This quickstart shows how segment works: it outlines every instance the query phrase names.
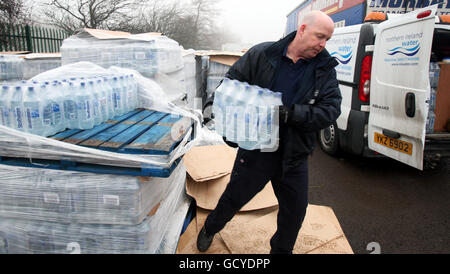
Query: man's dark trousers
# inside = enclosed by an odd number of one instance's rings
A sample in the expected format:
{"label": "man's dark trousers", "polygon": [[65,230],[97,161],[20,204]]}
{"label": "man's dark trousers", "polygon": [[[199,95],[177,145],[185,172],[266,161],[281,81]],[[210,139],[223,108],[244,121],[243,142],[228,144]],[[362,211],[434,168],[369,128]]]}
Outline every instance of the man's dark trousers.
{"label": "man's dark trousers", "polygon": [[303,221],[308,203],[308,170],[307,159],[301,164],[293,168],[286,172],[282,172],[282,158],[280,152],[270,152],[250,151],[239,149],[236,158],[230,180],[215,209],[207,218],[205,224],[205,228],[208,234],[218,233],[236,213],[271,181],[276,196],[279,204],[279,209],[277,223],[277,230],[270,241],[272,253],[292,253],[293,248]]}

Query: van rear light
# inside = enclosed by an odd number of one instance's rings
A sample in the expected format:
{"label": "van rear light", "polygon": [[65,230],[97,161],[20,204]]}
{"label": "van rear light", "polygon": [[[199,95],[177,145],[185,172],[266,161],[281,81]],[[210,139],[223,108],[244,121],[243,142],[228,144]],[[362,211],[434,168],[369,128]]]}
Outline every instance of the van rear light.
{"label": "van rear light", "polygon": [[363,58],[361,67],[361,71],[359,87],[359,99],[363,102],[369,102],[370,96],[370,81],[371,77],[372,59],[372,55],[368,55]]}
{"label": "van rear light", "polygon": [[417,19],[419,19],[427,17],[431,14],[431,10],[427,10],[427,11],[422,12],[417,15]]}

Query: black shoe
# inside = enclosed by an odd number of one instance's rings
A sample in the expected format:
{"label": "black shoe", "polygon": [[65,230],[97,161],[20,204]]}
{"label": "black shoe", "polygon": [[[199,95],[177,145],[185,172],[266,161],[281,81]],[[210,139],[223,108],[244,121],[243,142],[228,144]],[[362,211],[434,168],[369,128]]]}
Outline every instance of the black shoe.
{"label": "black shoe", "polygon": [[200,252],[205,252],[210,246],[213,240],[214,236],[214,234],[212,235],[207,234],[204,225],[203,228],[201,230],[198,235],[197,242],[197,247]]}

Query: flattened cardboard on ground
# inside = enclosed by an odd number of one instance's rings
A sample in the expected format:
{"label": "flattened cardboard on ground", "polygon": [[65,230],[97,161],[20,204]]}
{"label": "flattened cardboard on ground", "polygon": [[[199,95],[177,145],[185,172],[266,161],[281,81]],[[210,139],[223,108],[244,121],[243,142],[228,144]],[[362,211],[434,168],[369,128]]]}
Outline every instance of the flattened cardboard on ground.
{"label": "flattened cardboard on ground", "polygon": [[186,230],[180,238],[176,253],[179,254],[231,254],[231,253],[226,246],[221,237],[220,234],[216,234],[212,243],[210,247],[207,251],[203,253],[198,251],[196,243],[198,233],[201,229],[205,221],[209,211],[204,210],[197,208],[196,217],[190,224]]}
{"label": "flattened cardboard on ground", "polygon": [[[293,253],[297,254],[314,253],[353,253],[349,245],[342,241],[346,242],[344,234],[335,225],[336,222],[334,214],[330,215],[323,215],[327,211],[320,210],[320,206],[309,205],[303,225],[294,247]],[[231,220],[220,233],[227,247],[234,254],[266,254],[270,252],[270,239],[276,230],[276,226],[277,210],[267,215],[245,224],[241,223],[237,220]]]}
{"label": "flattened cardboard on ground", "polygon": [[[211,246],[205,253],[202,253],[197,250],[196,243],[198,232],[201,230],[208,215],[211,211],[202,209],[197,207],[196,218],[194,219],[180,238],[177,250],[177,254],[231,254],[230,250],[228,249],[219,233],[215,235],[215,237]],[[235,215],[233,219],[237,220],[241,223],[244,224],[258,218],[263,216],[275,210],[277,210],[277,206],[274,207],[258,210],[247,212],[240,212]]]}
{"label": "flattened cardboard on ground", "polygon": [[221,177],[231,173],[236,155],[237,154],[236,150],[226,145],[216,145],[212,146],[204,146],[194,147],[184,155],[183,160],[187,172],[190,176],[193,179],[197,182],[202,182]]}
{"label": "flattened cardboard on ground", "polygon": [[[186,190],[187,194],[195,199],[198,207],[210,210],[215,208],[220,197],[224,191],[230,179],[230,176],[237,153],[236,150],[226,145],[214,145],[212,146],[202,146],[193,148],[183,157],[183,162],[186,167],[187,172],[191,178],[188,177],[186,183]],[[270,181],[263,190],[259,193],[240,210],[243,211],[255,210],[274,206],[278,204],[277,200]]]}
{"label": "flattened cardboard on ground", "polygon": [[[269,241],[276,229],[276,222],[277,207],[270,208],[247,212],[241,212],[237,213],[227,226],[220,232],[216,235],[210,248],[204,254],[264,254],[270,251]],[[297,240],[293,253],[296,254],[304,253],[309,254],[353,254],[353,251],[346,238],[332,209],[328,207],[310,205],[308,209],[304,224]],[[191,223],[184,234],[181,236],[177,250],[177,254],[201,254],[196,247],[196,241],[198,233],[202,227],[210,211],[197,208],[197,214],[195,219]],[[263,227],[267,228],[273,224],[275,228],[271,228],[270,231],[258,228],[258,224],[263,223]],[[260,231],[259,236],[248,240],[256,230]],[[227,234],[232,225],[237,231]],[[321,236],[319,240],[315,239],[314,234],[318,235],[323,234],[328,236]],[[239,242],[246,241],[245,250]],[[247,231],[238,237],[239,231]],[[327,240],[336,235],[340,235],[333,239]],[[253,229],[245,229],[250,225]],[[232,246],[231,250],[226,246]],[[239,250],[235,246],[241,246]],[[228,237],[236,237],[231,239]],[[304,240],[300,239],[304,236]]]}
{"label": "flattened cardboard on ground", "polygon": [[[190,178],[187,178],[186,183],[186,190],[187,194],[195,199],[198,207],[209,210],[214,210],[230,179],[230,175],[225,175],[227,176],[201,183],[195,182]],[[242,207],[240,211],[249,211],[261,209],[276,206],[278,203],[272,187],[271,181],[269,182],[262,191],[258,193],[255,197]]]}

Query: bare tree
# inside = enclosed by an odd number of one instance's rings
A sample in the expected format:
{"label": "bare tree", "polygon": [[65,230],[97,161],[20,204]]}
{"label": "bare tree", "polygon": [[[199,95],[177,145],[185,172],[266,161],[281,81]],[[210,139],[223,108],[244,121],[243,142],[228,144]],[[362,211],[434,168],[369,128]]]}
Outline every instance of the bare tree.
{"label": "bare tree", "polygon": [[221,48],[219,43],[231,36],[228,34],[223,34],[224,29],[217,26],[217,20],[218,13],[216,4],[221,0],[194,0],[186,1],[182,4],[178,1],[156,0],[150,0],[148,5],[142,8],[138,16],[117,29],[134,33],[145,32],[160,32],[177,41],[186,48],[204,49]]}
{"label": "bare tree", "polygon": [[7,23],[9,24],[22,23],[27,20],[27,18],[23,0],[0,0],[0,23]]}
{"label": "bare tree", "polygon": [[80,28],[92,28],[125,31],[133,33],[160,32],[177,41],[186,48],[205,49],[220,48],[220,43],[230,35],[222,35],[223,29],[217,28],[216,19],[218,14],[216,4],[222,0],[190,0],[186,1],[170,0],[47,0],[46,7],[43,12],[47,23],[60,28],[70,33]]}
{"label": "bare tree", "polygon": [[44,13],[49,23],[65,30],[70,33],[80,28],[100,28],[109,29],[116,28],[121,24],[131,19],[135,9],[140,5],[146,2],[148,2],[144,0],[63,0],[51,0],[45,4],[49,8]]}

